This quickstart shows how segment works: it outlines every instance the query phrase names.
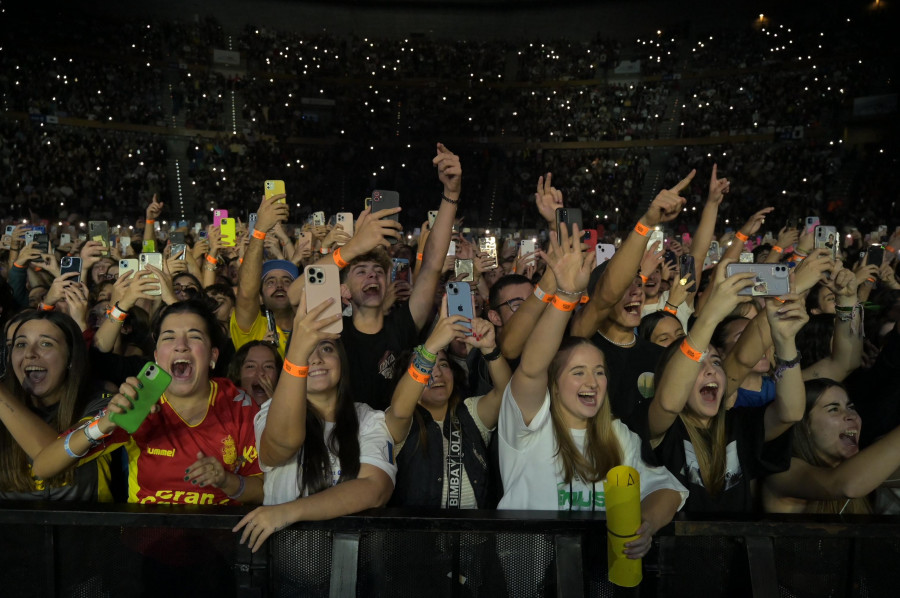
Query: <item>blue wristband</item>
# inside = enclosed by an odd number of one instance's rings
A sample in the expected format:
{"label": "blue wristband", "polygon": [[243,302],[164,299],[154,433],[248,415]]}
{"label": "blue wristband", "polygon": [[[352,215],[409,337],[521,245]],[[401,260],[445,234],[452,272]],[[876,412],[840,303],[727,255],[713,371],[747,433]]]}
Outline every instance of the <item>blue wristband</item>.
{"label": "blue wristband", "polygon": [[89,449],[84,453],[80,455],[74,453],[70,448],[70,440],[72,436],[75,432],[74,431],[69,433],[66,437],[64,445],[65,450],[67,454],[70,458],[77,459],[84,457],[88,453]]}

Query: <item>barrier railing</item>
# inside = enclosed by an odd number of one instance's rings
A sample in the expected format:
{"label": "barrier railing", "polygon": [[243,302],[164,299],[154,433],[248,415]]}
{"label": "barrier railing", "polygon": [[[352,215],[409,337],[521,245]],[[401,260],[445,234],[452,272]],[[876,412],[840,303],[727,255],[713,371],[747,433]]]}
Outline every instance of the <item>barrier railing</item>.
{"label": "barrier railing", "polygon": [[900,517],[768,516],[754,519],[680,518],[659,533],[644,566],[644,581],[634,590],[619,589],[606,581],[606,531],[603,519],[589,513],[502,511],[433,511],[379,510],[323,522],[304,522],[277,533],[254,555],[231,530],[249,509],[169,506],[0,503],[0,593],[4,596],[167,596],[429,596],[549,596],[572,597],[633,595],[654,596],[739,596],[770,597],[840,596],[869,597],[897,595],[896,563],[900,562]]}

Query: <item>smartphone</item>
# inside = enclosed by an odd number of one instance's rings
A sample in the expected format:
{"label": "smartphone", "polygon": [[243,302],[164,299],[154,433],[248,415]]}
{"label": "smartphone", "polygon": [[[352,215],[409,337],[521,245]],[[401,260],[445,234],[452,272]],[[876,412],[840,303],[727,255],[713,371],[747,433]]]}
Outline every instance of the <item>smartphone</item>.
{"label": "smartphone", "polygon": [[34,230],[27,230],[24,234],[24,241],[25,245],[29,245],[29,244],[33,243],[36,234]]}
{"label": "smartphone", "polygon": [[34,248],[43,254],[50,253],[49,240],[49,235],[44,233],[34,234]]}
{"label": "smartphone", "polygon": [[455,274],[457,277],[464,275],[462,281],[474,281],[474,269],[473,260],[469,259],[455,259]]}
{"label": "smartphone", "polygon": [[148,362],[137,375],[139,383],[137,390],[137,395],[132,402],[132,409],[124,414],[110,413],[109,420],[116,424],[131,434],[135,432],[147,417],[151,409],[159,400],[171,382],[172,378],[170,374],[163,370],[161,366],[153,362]]}
{"label": "smartphone", "polygon": [[810,216],[805,218],[803,228],[806,234],[814,233],[814,230],[820,223],[819,217],[815,216]]}
{"label": "smartphone", "polygon": [[208,232],[205,230],[201,230],[197,232],[198,238],[204,240],[208,239]]}
{"label": "smartphone", "polygon": [[866,253],[866,265],[875,265],[880,267],[883,263],[885,252],[884,246],[879,244],[868,246]]}
{"label": "smartphone", "polygon": [[561,225],[565,225],[568,233],[570,237],[572,233],[572,226],[576,223],[581,231],[582,229],[582,213],[580,209],[574,208],[556,208],[556,229],[558,242],[561,242]]}
{"label": "smartphone", "polygon": [[[379,190],[372,191],[372,214],[377,213],[378,211],[400,207],[399,193],[395,191]],[[399,223],[399,215],[395,214],[387,218]],[[399,240],[393,236],[388,238],[390,244],[396,244]]]}
{"label": "smartphone", "polygon": [[[340,273],[338,267],[333,264],[311,265],[304,269],[307,313],[318,306],[329,297],[335,300],[327,310],[322,314],[321,318],[342,314],[342,308],[340,288]],[[340,333],[343,328],[342,318],[322,330],[329,333]]]}
{"label": "smartphone", "polygon": [[92,241],[100,242],[103,246],[102,255],[108,255],[110,246],[109,241],[109,229],[108,222],[104,221],[89,221],[89,236]]}
{"label": "smartphone", "polygon": [[228,211],[223,209],[216,209],[213,213],[214,216],[213,221],[213,225],[217,226],[221,226],[221,220],[227,218],[228,218]]}
{"label": "smartphone", "polygon": [[[163,268],[163,257],[161,253],[151,252],[147,253],[141,253],[139,257],[139,270],[143,271],[148,269],[147,266],[152,266],[160,270]],[[148,291],[147,295],[158,296],[162,295],[161,289],[154,290]]]}
{"label": "smartphone", "polygon": [[172,243],[170,256],[182,260],[186,260],[186,252],[187,246],[183,243]]}
{"label": "smartphone", "polygon": [[132,279],[139,269],[139,264],[138,259],[132,258],[124,258],[119,260],[119,271],[120,275],[126,272],[130,271],[132,273],[130,276]]}
{"label": "smartphone", "polygon": [[392,258],[391,282],[398,280],[411,283],[411,274],[409,260],[404,258]]}
{"label": "smartphone", "polygon": [[664,235],[663,231],[659,230],[652,230],[649,235],[646,246],[646,250],[650,250],[654,244],[659,244],[657,249],[661,250],[664,249]]}
{"label": "smartphone", "polygon": [[266,315],[267,323],[267,328],[268,332],[275,333],[277,339],[277,327],[274,314],[271,310],[265,309],[264,311]]}
{"label": "smartphone", "polygon": [[448,316],[461,315],[468,318],[469,322],[460,322],[463,326],[469,329],[467,336],[471,336],[471,321],[474,317],[474,311],[470,284],[466,282],[449,282],[446,286],[447,302],[448,308],[447,312]]}
{"label": "smartphone", "polygon": [[[285,184],[283,180],[266,180],[264,183],[264,197],[268,199],[275,195],[286,193],[285,188]],[[286,198],[281,198],[275,203],[286,203]]]}
{"label": "smartphone", "polygon": [[156,251],[156,245],[155,240],[151,239],[147,240],[142,240],[142,253],[152,253]]}
{"label": "smartphone", "polygon": [[71,235],[68,233],[64,233],[60,234],[60,245],[63,246],[70,245],[71,243]]}
{"label": "smartphone", "polygon": [[[519,256],[520,258],[528,254],[533,254],[535,251],[536,247],[536,243],[534,239],[524,239],[520,241]],[[535,262],[535,257],[536,256],[532,255],[529,259],[527,263],[530,264]]]}
{"label": "smartphone", "polygon": [[77,276],[72,279],[75,282],[81,282],[82,259],[80,257],[68,256],[63,256],[60,261],[60,275],[62,275],[73,272],[77,273]]}
{"label": "smartphone", "polygon": [[456,244],[455,240],[451,240],[449,244],[448,249],[447,255],[450,256],[455,256],[456,254]]}
{"label": "smartphone", "polygon": [[5,234],[8,235],[12,236],[15,230],[15,225],[7,225],[5,229]]}
{"label": "smartphone", "polygon": [[485,237],[479,239],[479,251],[488,255],[489,258],[493,261],[493,265],[488,269],[496,269],[498,266],[498,257],[495,237]]}
{"label": "smartphone", "polygon": [[42,225],[35,225],[30,228],[37,234],[42,234],[47,233],[46,227]]}
{"label": "smartphone", "polygon": [[751,272],[756,273],[756,280],[753,286],[740,291],[738,295],[763,296],[775,296],[787,294],[790,290],[789,281],[789,269],[787,265],[781,264],[753,264],[731,263],[726,267],[726,275],[730,276],[736,273]]}
{"label": "smartphone", "polygon": [[185,232],[173,231],[168,235],[169,241],[173,244],[185,244]]}
{"label": "smartphone", "polygon": [[703,266],[704,270],[715,264],[719,262],[720,256],[720,252],[719,243],[713,239],[710,243],[707,253],[705,257]]}
{"label": "smartphone", "polygon": [[582,240],[586,246],[588,252],[594,252],[598,242],[598,234],[597,230],[593,229],[587,229],[583,232],[585,233]]}
{"label": "smartphone", "polygon": [[666,250],[664,253],[664,261],[670,265],[670,267],[674,268],[676,266],[678,258],[674,251],[670,250]]}
{"label": "smartphone", "polygon": [[254,212],[248,215],[248,222],[249,234],[253,234],[258,217],[258,214]]}
{"label": "smartphone", "polygon": [[432,228],[434,227],[434,223],[437,216],[438,212],[437,210],[432,210],[428,211],[428,217],[429,227]]}
{"label": "smartphone", "polygon": [[820,248],[824,248],[830,251],[832,259],[837,259],[839,254],[839,239],[836,227],[832,226],[815,226],[815,234],[814,241],[816,249]]}
{"label": "smartphone", "polygon": [[597,266],[611,259],[615,253],[615,246],[612,244],[598,244],[595,250],[596,264]]}
{"label": "smartphone", "polygon": [[688,233],[683,233],[681,237],[683,246],[684,245],[690,245],[692,241],[691,235]]}
{"label": "smartphone", "polygon": [[739,263],[754,263],[754,254],[751,252],[741,252],[739,258]]}
{"label": "smartphone", "polygon": [[354,234],[354,218],[352,212],[338,212],[336,215],[336,225],[340,225],[340,226],[344,232],[351,236]]}
{"label": "smartphone", "polygon": [[311,223],[314,226],[325,226],[325,216],[324,211],[317,211],[312,213],[311,218]]}
{"label": "smartphone", "polygon": [[221,241],[223,247],[234,247],[236,244],[236,226],[235,219],[226,217],[221,219],[220,223]]}
{"label": "smartphone", "polygon": [[132,241],[132,237],[128,236],[124,236],[119,238],[119,244],[123,252],[127,250],[131,245]]}
{"label": "smartphone", "polygon": [[697,287],[696,269],[694,257],[691,255],[681,255],[679,262],[679,272],[680,280],[684,280],[690,277],[693,281],[688,289],[688,292],[695,292]]}

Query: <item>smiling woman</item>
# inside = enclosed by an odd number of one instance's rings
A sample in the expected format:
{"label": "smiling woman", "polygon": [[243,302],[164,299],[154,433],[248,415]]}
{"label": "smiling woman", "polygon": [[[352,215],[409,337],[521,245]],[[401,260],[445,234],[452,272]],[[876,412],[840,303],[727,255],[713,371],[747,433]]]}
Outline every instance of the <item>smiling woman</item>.
{"label": "smiling woman", "polygon": [[141,384],[135,377],[128,378],[109,402],[107,411],[81,429],[77,429],[52,443],[35,457],[34,470],[41,475],[54,475],[80,463],[84,463],[124,445],[129,459],[128,501],[144,503],[218,504],[262,502],[262,482],[257,457],[253,420],[258,408],[252,399],[226,379],[209,379],[222,343],[219,326],[205,303],[194,299],[169,305],[158,313],[152,327],[156,343],[155,362],[173,378],[157,406],[131,435],[110,420],[110,413],[123,414],[131,410]]}
{"label": "smiling woman", "polygon": [[89,418],[102,407],[105,401],[89,403],[86,382],[87,361],[86,350],[79,328],[71,318],[59,312],[41,312],[27,311],[14,318],[7,327],[6,336],[9,358],[7,366],[12,372],[0,388],[0,418],[4,424],[0,429],[0,499],[47,499],[111,501],[108,458],[100,459],[90,465],[42,479],[32,475],[31,460],[56,440],[57,434],[73,426],[81,418]]}

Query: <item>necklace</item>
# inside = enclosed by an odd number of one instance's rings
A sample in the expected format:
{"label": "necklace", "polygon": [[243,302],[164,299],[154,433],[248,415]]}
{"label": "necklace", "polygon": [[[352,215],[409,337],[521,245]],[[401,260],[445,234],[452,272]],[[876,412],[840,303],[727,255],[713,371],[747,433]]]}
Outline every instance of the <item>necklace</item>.
{"label": "necklace", "polygon": [[598,329],[597,333],[606,340],[610,343],[619,347],[630,347],[635,344],[637,339],[637,335],[633,332],[633,337],[630,341],[622,343],[616,342],[612,340],[605,335]]}

